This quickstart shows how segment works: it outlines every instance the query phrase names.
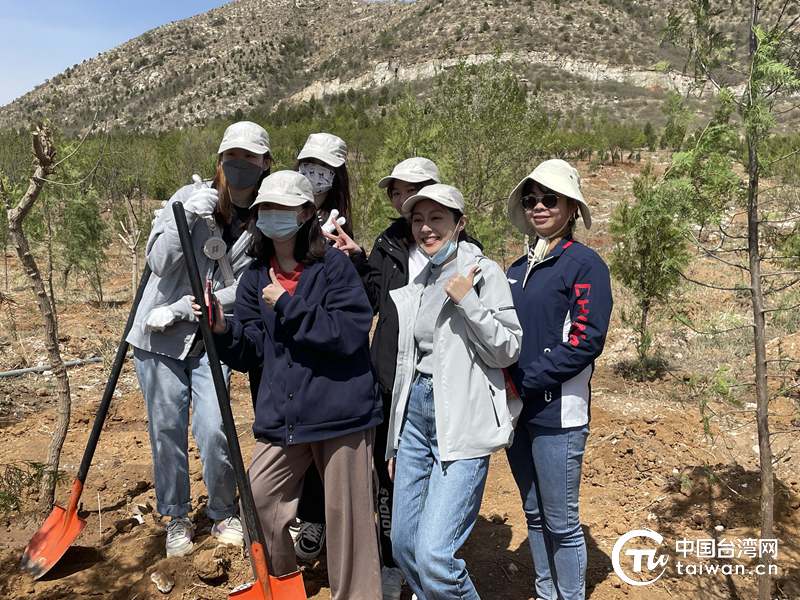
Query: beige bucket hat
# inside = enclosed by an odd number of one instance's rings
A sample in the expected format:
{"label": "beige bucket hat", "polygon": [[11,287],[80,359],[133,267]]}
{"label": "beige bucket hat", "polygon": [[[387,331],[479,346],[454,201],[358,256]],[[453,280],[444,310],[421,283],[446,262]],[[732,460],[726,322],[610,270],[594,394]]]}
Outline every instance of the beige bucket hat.
{"label": "beige bucket hat", "polygon": [[533,227],[527,218],[521,200],[522,191],[526,181],[531,180],[559,194],[575,200],[578,204],[582,219],[587,230],[591,227],[591,214],[590,209],[581,192],[581,179],[577,170],[567,162],[561,159],[549,159],[540,164],[514,188],[508,199],[508,216],[513,225],[522,233],[530,235],[535,234]]}

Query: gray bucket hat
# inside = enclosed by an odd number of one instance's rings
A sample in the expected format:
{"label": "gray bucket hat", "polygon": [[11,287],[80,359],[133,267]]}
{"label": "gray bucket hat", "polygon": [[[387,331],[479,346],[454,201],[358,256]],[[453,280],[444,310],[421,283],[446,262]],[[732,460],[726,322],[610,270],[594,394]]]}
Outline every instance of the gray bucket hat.
{"label": "gray bucket hat", "polygon": [[463,213],[465,212],[465,204],[462,193],[456,188],[449,185],[437,183],[426,186],[416,194],[408,198],[404,203],[401,211],[404,217],[408,218],[410,216],[414,206],[421,200],[428,199],[446,207],[456,209]]}
{"label": "gray bucket hat", "polygon": [[590,209],[581,192],[581,179],[578,171],[567,162],[560,159],[550,159],[541,163],[513,189],[509,197],[507,206],[509,219],[516,228],[524,234],[533,235],[535,231],[526,216],[521,200],[522,191],[525,184],[529,179],[557,193],[575,200],[578,204],[582,219],[587,229],[591,228],[591,216]]}
{"label": "gray bucket hat", "polygon": [[289,207],[295,207],[314,202],[313,190],[310,181],[297,171],[282,170],[271,174],[262,181],[256,199],[251,206],[251,209],[261,204],[268,203],[273,203]]}

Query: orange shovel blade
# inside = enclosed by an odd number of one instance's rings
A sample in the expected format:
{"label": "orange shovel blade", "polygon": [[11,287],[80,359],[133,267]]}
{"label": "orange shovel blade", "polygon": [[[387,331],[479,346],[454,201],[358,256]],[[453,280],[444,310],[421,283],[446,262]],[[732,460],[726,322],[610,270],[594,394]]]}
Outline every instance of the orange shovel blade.
{"label": "orange shovel blade", "polygon": [[280,577],[268,576],[269,581],[270,591],[265,592],[262,587],[259,581],[255,581],[246,588],[233,592],[228,596],[229,600],[306,600],[307,598],[304,584],[301,572],[297,571]]}
{"label": "orange shovel blade", "polygon": [[21,563],[21,568],[31,573],[34,579],[38,579],[54,567],[82,531],[86,525],[86,520],[78,517],[76,509],[82,486],[76,479],[73,486],[68,510],[56,505],[39,530],[33,535],[24,552]]}

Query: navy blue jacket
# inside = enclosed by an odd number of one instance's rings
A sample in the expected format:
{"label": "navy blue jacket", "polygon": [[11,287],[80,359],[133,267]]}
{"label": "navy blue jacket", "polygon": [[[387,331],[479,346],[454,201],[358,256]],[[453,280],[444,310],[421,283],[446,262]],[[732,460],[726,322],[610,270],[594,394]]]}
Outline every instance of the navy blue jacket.
{"label": "navy blue jacket", "polygon": [[613,304],[608,267],[597,253],[572,239],[564,238],[546,258],[532,268],[526,279],[528,264],[527,255],[515,261],[507,272],[516,310],[523,330],[522,344],[519,362],[510,369],[512,378],[523,399],[524,407],[519,421],[547,427],[564,428],[586,425],[590,418],[591,379],[595,360],[603,350]]}
{"label": "navy blue jacket", "polygon": [[344,435],[376,426],[382,419],[382,410],[369,354],[369,335],[373,312],[360,279],[349,258],[338,250],[329,247],[323,259],[304,267],[293,297],[287,293],[281,296],[273,309],[262,299],[262,291],[270,282],[267,268],[259,261],[254,261],[242,275],[238,287],[233,317],[223,333],[214,336],[221,359],[235,370],[247,371],[264,364],[255,405],[254,433],[256,437],[284,445],[307,443]]}

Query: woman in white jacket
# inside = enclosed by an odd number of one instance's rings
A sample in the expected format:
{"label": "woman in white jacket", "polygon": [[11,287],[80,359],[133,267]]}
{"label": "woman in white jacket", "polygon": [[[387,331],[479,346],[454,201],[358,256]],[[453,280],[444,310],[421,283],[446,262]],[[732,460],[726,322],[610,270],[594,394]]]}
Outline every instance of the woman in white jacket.
{"label": "woman in white jacket", "polygon": [[515,417],[522,405],[506,398],[503,369],[518,360],[522,331],[514,309],[510,288],[502,269],[462,237],[465,220],[463,196],[456,188],[441,184],[429,185],[403,203],[402,212],[410,220],[413,237],[431,262],[408,286],[390,292],[399,316],[398,357],[390,417],[387,459],[395,465],[393,554],[418,600],[479,598],[467,572],[465,561],[454,556],[469,536],[479,513],[491,453],[511,444]]}

